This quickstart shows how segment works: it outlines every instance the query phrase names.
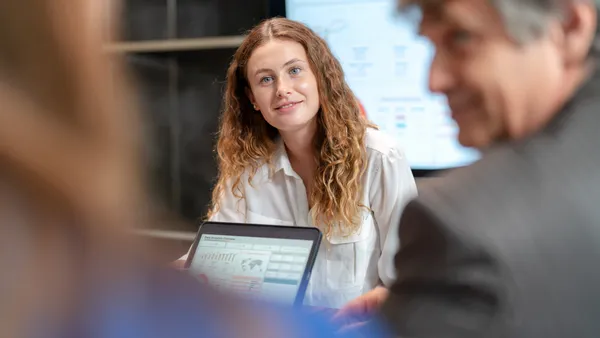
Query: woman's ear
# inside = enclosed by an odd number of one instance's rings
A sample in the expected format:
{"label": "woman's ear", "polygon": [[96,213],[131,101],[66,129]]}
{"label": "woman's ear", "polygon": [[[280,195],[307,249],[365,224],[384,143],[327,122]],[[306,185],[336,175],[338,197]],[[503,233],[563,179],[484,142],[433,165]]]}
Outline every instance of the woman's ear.
{"label": "woman's ear", "polygon": [[254,110],[258,111],[259,109],[259,108],[256,104],[253,93],[252,92],[250,88],[246,87],[245,90],[245,92],[248,98],[253,106]]}

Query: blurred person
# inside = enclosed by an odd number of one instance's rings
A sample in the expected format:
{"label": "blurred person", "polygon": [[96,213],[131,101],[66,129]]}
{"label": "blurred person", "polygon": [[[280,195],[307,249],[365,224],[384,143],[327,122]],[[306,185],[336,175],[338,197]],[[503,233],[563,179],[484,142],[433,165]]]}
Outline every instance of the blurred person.
{"label": "blurred person", "polygon": [[306,305],[338,309],[349,301],[381,284],[389,285],[393,279],[393,256],[397,250],[397,238],[387,233],[394,233],[405,203],[416,195],[416,186],[407,160],[397,143],[369,124],[361,114],[360,104],[345,81],[342,68],[324,40],[303,24],[283,18],[274,18],[262,22],[251,30],[236,52],[227,74],[227,85],[217,147],[219,167],[219,178],[213,193],[213,206],[208,218],[213,221],[318,227],[325,235],[312,272],[305,299]]}
{"label": "blurred person", "polygon": [[[133,141],[136,132],[129,120],[127,99],[117,94],[126,83],[117,81],[116,95],[109,95],[110,83],[104,72],[109,71],[107,61],[99,54],[100,41],[104,39],[100,20],[83,20],[101,7],[90,1],[42,1],[27,0],[0,2],[0,152],[2,178],[1,201],[3,263],[0,327],[2,337],[49,336],[58,335],[62,321],[67,320],[84,296],[83,283],[92,275],[100,277],[106,272],[117,275],[122,274],[120,254],[127,257],[128,245],[117,228],[134,225],[143,194],[137,170],[137,157]],[[112,262],[110,269],[99,266],[99,262]],[[105,282],[108,278],[98,278],[99,283]],[[74,13],[65,17],[64,12]]]}
{"label": "blurred person", "polygon": [[142,225],[148,226],[155,220],[152,201],[148,199],[140,164],[137,108],[131,94],[122,58],[104,53],[101,45],[106,41],[102,12],[109,2],[86,0],[20,0],[0,2],[0,185],[0,216],[2,220],[0,243],[2,250],[0,287],[0,337],[80,337],[333,337],[335,328],[315,316],[245,302],[227,297],[200,286],[193,278],[179,271],[159,267],[149,255],[150,251],[129,234],[129,230]]}
{"label": "blurred person", "polygon": [[458,140],[464,145],[480,149],[483,155],[480,161],[419,186],[419,197],[406,207],[399,228],[401,249],[395,259],[398,279],[388,291],[380,288],[352,302],[339,315],[372,313],[379,309],[398,335],[412,337],[597,337],[600,327],[595,317],[600,310],[600,274],[594,266],[600,257],[600,153],[597,148],[600,143],[600,75],[597,69],[599,44],[596,4],[590,0],[499,0],[491,1],[469,0],[433,1],[400,1],[404,10],[416,5],[422,12],[419,33],[430,40],[436,49],[430,70],[429,85],[432,92],[444,94],[459,128]]}

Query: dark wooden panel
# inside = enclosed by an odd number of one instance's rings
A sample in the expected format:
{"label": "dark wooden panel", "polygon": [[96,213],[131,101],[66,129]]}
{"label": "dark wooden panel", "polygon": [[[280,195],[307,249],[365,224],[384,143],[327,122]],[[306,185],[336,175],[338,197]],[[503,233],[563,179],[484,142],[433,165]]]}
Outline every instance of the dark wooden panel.
{"label": "dark wooden panel", "polygon": [[[131,55],[129,59],[138,83],[144,118],[145,149],[153,192],[163,204],[188,221],[190,226],[196,227],[195,220],[205,215],[210,201],[211,192],[217,172],[213,153],[221,103],[226,68],[235,49],[219,49],[183,52],[150,53],[142,55]],[[131,41],[165,39],[170,37],[185,38],[238,35],[245,32],[267,16],[268,0],[126,0],[124,11],[124,40]],[[165,222],[164,229],[171,229],[178,226]]]}
{"label": "dark wooden panel", "polygon": [[188,220],[204,216],[210,202],[211,192],[217,172],[216,164],[213,151],[215,143],[225,78],[226,69],[234,50],[229,49],[180,54],[178,57],[180,73],[178,87],[179,111],[181,123],[179,140],[181,164],[180,168],[181,188],[181,212]]}
{"label": "dark wooden panel", "polygon": [[164,39],[168,38],[167,5],[167,0],[126,0],[124,4],[123,13],[124,22],[123,23],[123,39],[128,41],[145,40]]}
{"label": "dark wooden panel", "polygon": [[221,35],[220,26],[221,17],[219,14],[219,8],[218,1],[210,0],[178,0],[177,5],[177,36],[180,38],[192,38],[208,36],[216,36]]}
{"label": "dark wooden panel", "polygon": [[206,36],[229,35],[238,35],[243,34],[263,19],[267,17],[268,7],[268,0],[178,0],[177,9],[178,16],[177,29],[178,37],[189,38]]}
{"label": "dark wooden panel", "polygon": [[168,206],[172,207],[172,174],[171,170],[172,148],[171,134],[173,130],[170,119],[171,110],[169,94],[169,77],[167,59],[156,57],[151,55],[145,56],[136,55],[128,58],[129,63],[132,68],[142,109],[143,136],[144,136],[143,144],[146,166],[149,175],[152,192],[158,200]]}

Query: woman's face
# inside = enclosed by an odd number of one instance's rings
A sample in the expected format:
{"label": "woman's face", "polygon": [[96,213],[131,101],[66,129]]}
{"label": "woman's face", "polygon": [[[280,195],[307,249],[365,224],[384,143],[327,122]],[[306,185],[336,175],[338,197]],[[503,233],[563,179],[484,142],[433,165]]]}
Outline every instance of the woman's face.
{"label": "woman's face", "polygon": [[255,109],[259,110],[266,121],[281,132],[294,132],[308,127],[314,120],[320,106],[317,80],[310,67],[306,53],[302,45],[296,42],[287,40],[271,40],[254,51],[248,61],[247,76],[250,87],[247,93]]}

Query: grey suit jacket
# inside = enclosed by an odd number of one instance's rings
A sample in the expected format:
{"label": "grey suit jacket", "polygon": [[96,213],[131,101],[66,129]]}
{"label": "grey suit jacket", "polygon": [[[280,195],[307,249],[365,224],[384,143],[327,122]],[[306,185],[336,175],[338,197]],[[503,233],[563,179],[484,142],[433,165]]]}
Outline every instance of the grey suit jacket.
{"label": "grey suit jacket", "polygon": [[472,337],[551,338],[600,337],[600,75],[594,74],[544,130],[522,141],[500,144],[485,154],[480,161],[468,167],[456,170],[441,179],[435,179],[421,187],[418,198],[406,207],[400,226],[401,249],[396,258],[398,279],[391,289],[391,295],[382,310],[384,317],[401,337]]}

